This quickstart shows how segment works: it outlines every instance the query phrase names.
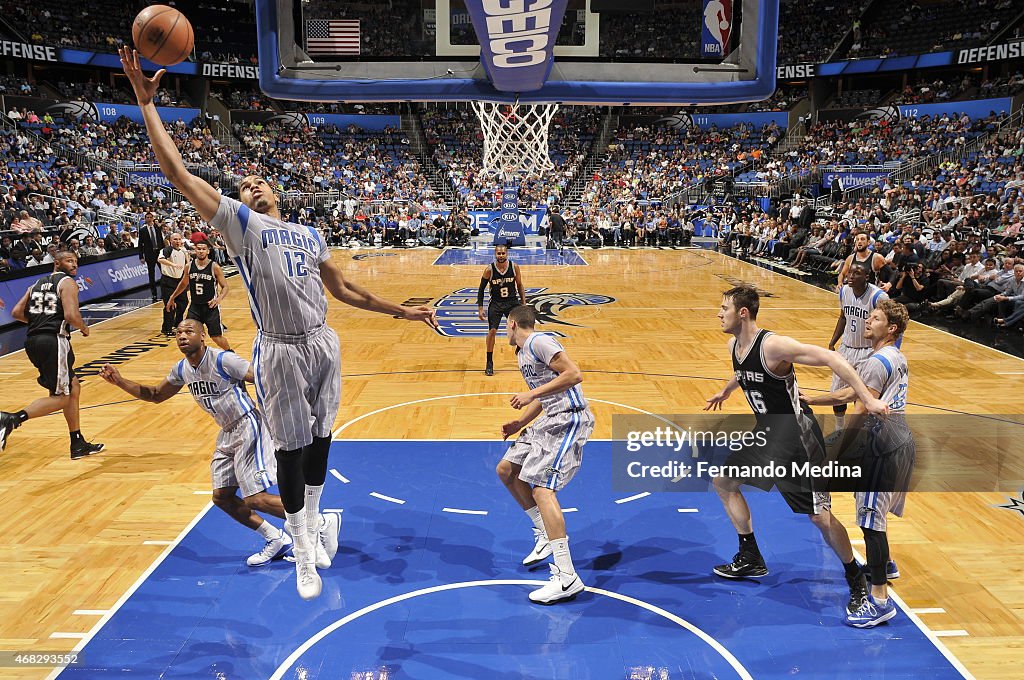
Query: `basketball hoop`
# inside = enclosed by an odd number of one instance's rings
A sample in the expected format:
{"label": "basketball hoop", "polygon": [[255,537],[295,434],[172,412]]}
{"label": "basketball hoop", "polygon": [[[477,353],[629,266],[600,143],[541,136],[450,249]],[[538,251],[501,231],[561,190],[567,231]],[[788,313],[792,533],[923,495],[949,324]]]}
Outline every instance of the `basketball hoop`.
{"label": "basketball hoop", "polygon": [[548,146],[549,125],[558,108],[558,104],[504,104],[480,101],[472,101],[473,107],[480,121],[484,139],[484,170],[492,172],[499,172],[507,176],[512,173],[551,169],[554,165],[549,155]]}

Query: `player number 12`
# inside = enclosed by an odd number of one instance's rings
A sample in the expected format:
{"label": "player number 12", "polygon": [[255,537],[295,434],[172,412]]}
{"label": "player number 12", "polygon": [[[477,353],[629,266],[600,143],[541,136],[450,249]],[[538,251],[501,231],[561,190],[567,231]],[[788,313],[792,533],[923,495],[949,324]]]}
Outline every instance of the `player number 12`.
{"label": "player number 12", "polygon": [[289,276],[297,276],[304,277],[308,275],[308,271],[306,263],[306,254],[298,251],[285,251],[284,254]]}

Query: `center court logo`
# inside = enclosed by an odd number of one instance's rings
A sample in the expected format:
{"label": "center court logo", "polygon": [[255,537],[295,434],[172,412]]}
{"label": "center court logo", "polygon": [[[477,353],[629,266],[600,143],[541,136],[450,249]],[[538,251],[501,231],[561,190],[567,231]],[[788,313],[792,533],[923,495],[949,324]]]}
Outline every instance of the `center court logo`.
{"label": "center court logo", "polygon": [[[460,289],[437,300],[433,305],[437,309],[438,333],[448,337],[487,337],[487,322],[478,320],[477,311],[477,287]],[[559,318],[562,313],[574,307],[600,305],[612,303],[617,299],[604,295],[584,293],[546,293],[547,288],[526,288],[527,301],[536,309],[539,323],[576,327],[584,327]],[[565,337],[565,334],[555,331],[546,331],[559,337]],[[504,319],[499,329],[499,334],[504,332],[505,324]]]}

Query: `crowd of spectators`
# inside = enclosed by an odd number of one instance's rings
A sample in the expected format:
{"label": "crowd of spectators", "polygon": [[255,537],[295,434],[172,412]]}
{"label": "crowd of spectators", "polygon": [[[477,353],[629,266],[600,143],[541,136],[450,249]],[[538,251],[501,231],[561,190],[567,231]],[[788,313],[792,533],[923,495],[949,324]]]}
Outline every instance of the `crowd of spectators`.
{"label": "crowd of spectators", "polygon": [[606,158],[588,182],[581,196],[581,203],[596,207],[639,200],[660,200],[712,178],[730,175],[757,160],[778,141],[783,132],[774,123],[757,129],[746,123],[727,128],[671,127],[665,124],[648,126],[622,126],[615,131],[613,140],[608,146]]}
{"label": "crowd of spectators", "polygon": [[818,63],[826,61],[841,39],[857,21],[867,4],[867,0],[854,0],[848,3],[837,0],[780,0],[779,64]]}
{"label": "crowd of spectators", "polygon": [[[776,218],[763,215],[747,220],[722,220],[723,247],[738,253],[838,276],[846,259],[858,246],[854,236],[865,234],[859,247],[880,254],[885,264],[877,271],[877,282],[899,301],[906,303],[913,316],[946,315],[974,324],[990,321],[999,327],[1018,328],[1024,326],[1024,263],[1021,258],[1024,236],[1024,129],[1014,129],[992,137],[979,150],[899,183],[885,181],[865,195],[835,205],[800,221],[801,211],[814,209],[805,203]],[[857,259],[866,259],[866,251],[861,251]]]}
{"label": "crowd of spectators", "polygon": [[969,74],[961,77],[938,78],[914,85],[909,84],[903,87],[895,103],[906,104],[920,104],[933,103],[953,100],[959,98],[961,94],[972,89],[976,84]]}
{"label": "crowd of spectators", "polygon": [[37,89],[24,78],[16,76],[0,75],[0,95],[7,95],[5,94],[24,96],[34,96]]}
{"label": "crowd of spectators", "polygon": [[[501,174],[485,172],[482,163],[483,134],[475,114],[467,108],[423,107],[419,113],[427,143],[435,161],[455,190],[460,202],[469,207],[491,207],[499,205],[504,180]],[[553,162],[553,168],[530,172],[521,178],[519,199],[520,207],[540,207],[561,201],[569,187],[581,172],[583,163],[596,135],[600,117],[597,109],[590,107],[561,107],[549,125],[549,154]]]}
{"label": "crowd of spectators", "polygon": [[1013,0],[890,0],[876,5],[878,9],[865,18],[863,25],[854,24],[854,39],[849,53],[851,57],[902,55],[963,48],[984,43],[1020,11]]}
{"label": "crowd of spectators", "polygon": [[896,167],[935,154],[947,152],[963,146],[975,138],[994,130],[1002,116],[992,111],[987,117],[972,119],[964,115],[921,116],[917,118],[893,119],[888,117],[870,118],[858,118],[848,122],[843,120],[821,121],[811,126],[801,142],[781,154],[772,156],[756,168],[738,175],[737,182],[771,182],[789,176],[807,176],[821,165],[867,165]]}
{"label": "crowd of spectators", "polygon": [[387,129],[381,132],[365,132],[353,126],[344,131],[332,126],[292,128],[278,124],[248,123],[235,125],[235,131],[245,146],[245,160],[232,168],[236,175],[260,174],[282,191],[320,192],[340,191],[360,201],[393,204],[415,203],[428,209],[437,206],[439,200],[420,168],[418,158],[410,151],[408,139],[398,129]]}

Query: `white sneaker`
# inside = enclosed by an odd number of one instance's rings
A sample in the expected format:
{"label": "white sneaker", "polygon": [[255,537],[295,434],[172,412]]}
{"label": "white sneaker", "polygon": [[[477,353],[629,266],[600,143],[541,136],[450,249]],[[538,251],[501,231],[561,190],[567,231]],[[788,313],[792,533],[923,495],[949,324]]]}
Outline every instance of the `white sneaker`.
{"label": "white sneaker", "polygon": [[325,520],[321,520],[321,525],[320,529],[307,532],[307,539],[311,545],[315,546],[315,564],[318,569],[328,569],[331,565],[331,559],[328,554],[321,538]]}
{"label": "white sneaker", "polygon": [[340,514],[332,512],[323,514],[324,521],[320,528],[319,537],[319,542],[323,547],[329,562],[333,562],[333,560],[338,551],[339,543],[338,537],[340,529],[341,519]]}
{"label": "white sneaker", "polygon": [[270,563],[274,560],[284,557],[292,545],[292,540],[286,531],[281,531],[278,538],[267,540],[262,550],[248,557],[246,561],[247,565],[251,567],[257,567],[264,566]]}
{"label": "white sneaker", "polygon": [[583,591],[585,587],[577,573],[567,575],[561,573],[556,564],[550,564],[551,575],[548,583],[542,587],[530,593],[529,598],[534,603],[548,605],[563,601],[574,599],[579,592]]}
{"label": "white sneaker", "polygon": [[552,553],[551,545],[546,533],[534,527],[533,530],[535,538],[535,544],[533,550],[523,559],[522,564],[527,567],[531,567],[539,563],[549,557]]}
{"label": "white sneaker", "polygon": [[308,557],[311,557],[295,549],[296,557],[296,576],[297,590],[300,597],[304,600],[312,600],[320,595],[322,588],[322,581],[316,570],[315,562]]}

